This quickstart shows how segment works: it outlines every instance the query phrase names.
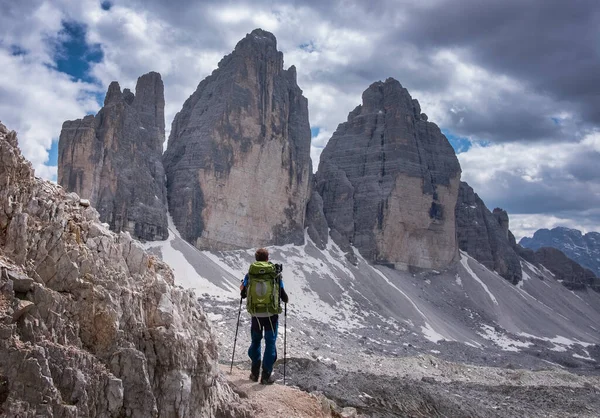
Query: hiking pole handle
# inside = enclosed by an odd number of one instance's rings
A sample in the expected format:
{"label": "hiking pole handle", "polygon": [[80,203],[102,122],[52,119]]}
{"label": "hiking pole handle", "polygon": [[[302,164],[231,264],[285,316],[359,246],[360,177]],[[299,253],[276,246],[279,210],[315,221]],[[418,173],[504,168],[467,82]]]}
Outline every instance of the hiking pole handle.
{"label": "hiking pole handle", "polygon": [[239,322],[241,313],[242,302],[243,298],[241,297],[240,296],[240,301],[238,314],[237,319],[236,329],[234,341],[232,357],[230,371],[230,375],[232,372],[233,364],[234,360],[237,338],[239,326]]}

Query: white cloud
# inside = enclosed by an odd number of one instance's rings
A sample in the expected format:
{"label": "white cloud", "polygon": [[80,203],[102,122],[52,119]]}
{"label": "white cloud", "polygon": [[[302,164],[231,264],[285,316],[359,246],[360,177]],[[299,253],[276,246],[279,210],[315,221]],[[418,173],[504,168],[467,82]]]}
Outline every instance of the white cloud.
{"label": "white cloud", "polygon": [[320,129],[318,134],[312,138],[311,145],[311,158],[313,166],[313,172],[317,171],[320,159],[320,156],[326,144],[331,137],[332,133],[325,129]]}
{"label": "white cloud", "polygon": [[37,174],[47,178],[56,172],[45,168],[45,164],[48,160],[48,151],[53,141],[58,139],[63,120],[81,118],[88,112],[98,110],[98,106],[94,98],[89,93],[96,91],[96,86],[81,82],[74,82],[66,75],[49,68],[34,57],[26,56],[14,56],[0,48],[0,66],[3,72],[0,82],[0,118],[7,127],[18,132],[19,143],[23,153],[32,163]]}
{"label": "white cloud", "polygon": [[463,172],[461,177],[475,190],[490,209],[496,206],[501,206],[508,211],[511,221],[511,230],[519,237],[529,234],[540,228],[551,228],[557,226],[564,226],[589,231],[600,230],[600,186],[600,174],[597,169],[597,161],[600,161],[600,136],[597,132],[588,135],[579,143],[507,143],[484,146],[475,144],[471,149],[458,155]]}

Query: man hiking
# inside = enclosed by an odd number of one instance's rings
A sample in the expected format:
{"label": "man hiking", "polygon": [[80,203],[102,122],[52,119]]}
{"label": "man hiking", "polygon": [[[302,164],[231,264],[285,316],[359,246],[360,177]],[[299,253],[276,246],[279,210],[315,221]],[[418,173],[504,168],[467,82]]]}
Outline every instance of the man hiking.
{"label": "man hiking", "polygon": [[278,314],[282,312],[280,300],[287,304],[288,300],[281,275],[282,265],[270,263],[268,249],[260,248],[255,253],[256,262],[252,263],[240,287],[242,299],[247,297],[247,310],[251,315],[251,344],[248,350],[248,355],[252,362],[250,380],[258,382],[261,365],[261,342],[264,334],[265,344],[265,350],[262,359],[262,373],[260,377],[260,383],[265,385],[275,383],[272,376],[273,367],[277,357],[276,343],[278,328]]}

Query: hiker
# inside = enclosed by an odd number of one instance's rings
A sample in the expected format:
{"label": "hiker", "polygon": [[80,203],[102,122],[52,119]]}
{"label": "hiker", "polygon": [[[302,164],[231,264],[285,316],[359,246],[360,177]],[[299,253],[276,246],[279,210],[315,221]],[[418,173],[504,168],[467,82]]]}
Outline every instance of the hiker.
{"label": "hiker", "polygon": [[255,253],[256,262],[252,263],[240,286],[242,300],[247,297],[247,310],[251,315],[251,344],[248,350],[248,355],[252,362],[250,380],[257,382],[259,378],[259,374],[261,366],[261,342],[264,333],[265,345],[264,357],[262,357],[262,374],[260,378],[260,384],[272,384],[275,380],[271,376],[274,364],[277,358],[276,342],[278,329],[278,314],[282,312],[280,300],[288,304],[288,296],[285,291],[281,275],[282,265],[270,263],[268,249],[260,248]]}

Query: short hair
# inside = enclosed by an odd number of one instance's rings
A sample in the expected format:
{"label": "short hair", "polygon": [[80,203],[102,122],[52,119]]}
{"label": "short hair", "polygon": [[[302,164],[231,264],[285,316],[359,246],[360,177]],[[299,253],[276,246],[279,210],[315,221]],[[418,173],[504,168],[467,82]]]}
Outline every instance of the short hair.
{"label": "short hair", "polygon": [[256,261],[268,261],[269,254],[267,249],[265,248],[260,248],[256,251],[255,256]]}

